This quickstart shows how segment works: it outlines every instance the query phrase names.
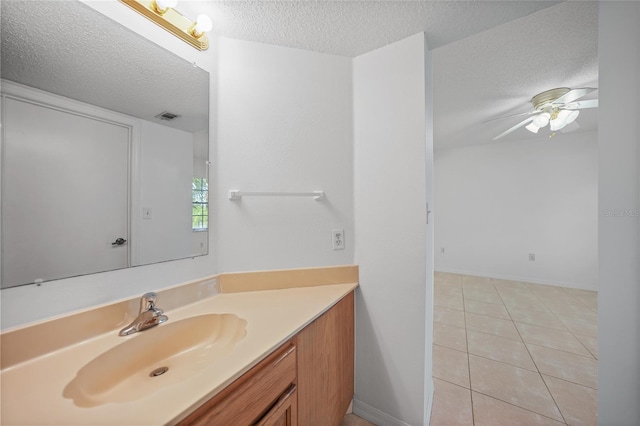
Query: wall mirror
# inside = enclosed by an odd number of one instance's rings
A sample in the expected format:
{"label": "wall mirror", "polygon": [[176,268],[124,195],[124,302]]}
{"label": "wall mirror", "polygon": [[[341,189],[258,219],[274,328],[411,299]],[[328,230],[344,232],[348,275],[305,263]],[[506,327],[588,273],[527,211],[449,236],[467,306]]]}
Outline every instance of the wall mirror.
{"label": "wall mirror", "polygon": [[208,254],[208,184],[209,74],[78,1],[9,0],[1,2],[2,147],[1,194],[1,287],[4,288]]}

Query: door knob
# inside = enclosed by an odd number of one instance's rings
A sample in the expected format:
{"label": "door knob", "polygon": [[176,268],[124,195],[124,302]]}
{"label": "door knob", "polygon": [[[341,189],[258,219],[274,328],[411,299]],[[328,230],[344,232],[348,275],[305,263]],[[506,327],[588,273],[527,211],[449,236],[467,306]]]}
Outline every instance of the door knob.
{"label": "door knob", "polygon": [[122,238],[117,238],[113,243],[112,241],[112,246],[120,246],[126,243],[127,240]]}

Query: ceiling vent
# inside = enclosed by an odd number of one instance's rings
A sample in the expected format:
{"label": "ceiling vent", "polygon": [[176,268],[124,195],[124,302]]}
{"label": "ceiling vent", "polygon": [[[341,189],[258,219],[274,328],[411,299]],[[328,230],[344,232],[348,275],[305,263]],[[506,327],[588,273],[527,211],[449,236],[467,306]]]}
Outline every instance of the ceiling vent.
{"label": "ceiling vent", "polygon": [[166,111],[155,116],[155,118],[157,118],[161,120],[170,121],[171,121],[180,117],[182,116],[177,114],[176,114]]}

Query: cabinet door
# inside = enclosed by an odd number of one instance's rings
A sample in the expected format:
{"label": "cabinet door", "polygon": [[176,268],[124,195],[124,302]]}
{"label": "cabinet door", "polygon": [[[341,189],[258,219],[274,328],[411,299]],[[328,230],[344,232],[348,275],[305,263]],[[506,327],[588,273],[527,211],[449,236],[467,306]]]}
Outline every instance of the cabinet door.
{"label": "cabinet door", "polygon": [[297,426],[297,389],[295,385],[292,385],[280,398],[271,410],[258,422],[256,426]]}
{"label": "cabinet door", "polygon": [[296,344],[298,352],[298,421],[301,426],[339,426],[353,397],[354,391],[354,294],[351,292],[324,314],[302,330],[296,337]]}

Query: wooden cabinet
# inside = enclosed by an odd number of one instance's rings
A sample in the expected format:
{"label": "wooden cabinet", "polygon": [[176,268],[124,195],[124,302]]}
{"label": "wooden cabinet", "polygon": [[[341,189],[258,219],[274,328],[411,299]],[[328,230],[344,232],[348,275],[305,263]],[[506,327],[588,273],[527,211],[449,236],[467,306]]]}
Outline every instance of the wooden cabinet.
{"label": "wooden cabinet", "polygon": [[[179,425],[188,425],[199,426],[204,425],[235,426],[262,424],[262,420],[267,421],[264,425],[297,425],[295,416],[297,403],[296,382],[296,347],[292,342],[288,342],[277,350],[187,417]],[[277,423],[279,413],[284,419],[293,419],[290,423]],[[269,423],[269,419],[273,419],[274,423]],[[279,409],[284,406],[284,410]]]}
{"label": "wooden cabinet", "polygon": [[298,390],[298,425],[303,426],[339,426],[354,395],[354,293],[351,292],[323,315],[302,330],[295,339],[298,350],[298,370],[297,374]]}
{"label": "wooden cabinet", "polygon": [[183,420],[179,425],[254,426],[339,426],[353,397],[354,389],[354,296],[352,292],[302,330],[291,340],[283,345],[246,373]]}
{"label": "wooden cabinet", "polygon": [[260,421],[256,426],[293,426],[298,424],[297,419],[297,390],[296,385],[291,385],[289,389],[281,397],[273,407]]}

